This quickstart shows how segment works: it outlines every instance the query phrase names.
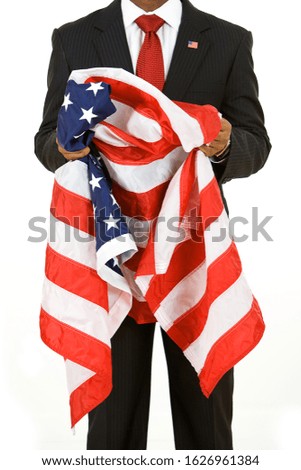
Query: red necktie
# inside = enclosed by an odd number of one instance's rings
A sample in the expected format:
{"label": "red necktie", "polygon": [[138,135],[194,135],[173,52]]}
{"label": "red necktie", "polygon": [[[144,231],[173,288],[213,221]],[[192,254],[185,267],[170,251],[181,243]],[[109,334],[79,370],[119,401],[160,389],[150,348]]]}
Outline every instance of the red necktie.
{"label": "red necktie", "polygon": [[161,90],[163,89],[164,83],[164,66],[162,50],[160,39],[156,33],[161,26],[166,22],[156,15],[143,15],[136,19],[137,24],[145,33],[145,38],[140,51],[138,58],[136,70],[136,74]]}

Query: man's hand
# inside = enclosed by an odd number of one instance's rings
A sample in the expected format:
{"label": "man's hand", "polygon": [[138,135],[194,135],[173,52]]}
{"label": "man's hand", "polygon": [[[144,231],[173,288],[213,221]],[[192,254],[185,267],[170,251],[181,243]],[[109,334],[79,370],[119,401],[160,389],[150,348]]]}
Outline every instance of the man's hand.
{"label": "man's hand", "polygon": [[56,144],[57,142],[59,152],[68,160],[74,160],[85,157],[87,155],[90,153],[90,147],[86,147],[83,149],[79,151],[74,152],[70,152],[64,149],[59,143],[57,139],[56,140]]}
{"label": "man's hand", "polygon": [[221,118],[221,129],[218,135],[215,140],[214,140],[209,144],[202,145],[199,149],[208,157],[218,156],[222,154],[229,144],[232,126],[225,118]]}

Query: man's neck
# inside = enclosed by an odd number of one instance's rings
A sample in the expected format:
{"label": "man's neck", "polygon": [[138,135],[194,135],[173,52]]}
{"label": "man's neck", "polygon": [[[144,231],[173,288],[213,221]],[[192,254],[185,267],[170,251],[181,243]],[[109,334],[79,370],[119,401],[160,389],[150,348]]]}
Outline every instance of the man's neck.
{"label": "man's neck", "polygon": [[153,11],[157,9],[169,0],[131,0],[132,2],[133,3],[142,9],[147,12]]}

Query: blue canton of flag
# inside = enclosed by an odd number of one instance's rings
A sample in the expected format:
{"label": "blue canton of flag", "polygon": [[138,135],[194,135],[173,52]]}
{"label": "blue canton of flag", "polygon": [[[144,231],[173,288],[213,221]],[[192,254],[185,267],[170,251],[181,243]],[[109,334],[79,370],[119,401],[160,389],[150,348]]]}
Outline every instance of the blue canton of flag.
{"label": "blue canton of flag", "polygon": [[[94,210],[96,245],[97,253],[109,251],[111,256],[112,251],[105,248],[114,244],[114,240],[121,240],[123,235],[129,235],[129,230],[125,218],[122,214],[120,208],[111,192],[110,183],[106,175],[106,170],[103,166],[102,160],[96,158],[91,154],[81,160],[88,164],[88,173],[89,183],[91,187],[91,198]],[[113,256],[105,262],[106,266],[122,276],[122,274],[118,266],[117,258]]]}
{"label": "blue canton of flag", "polygon": [[93,127],[101,121],[105,119],[117,110],[110,99],[110,85],[102,82],[82,84],[78,84],[73,80],[69,80],[67,84],[64,100],[59,112],[58,118],[57,133],[58,141],[63,148],[71,152],[81,150],[90,144],[94,136]]}

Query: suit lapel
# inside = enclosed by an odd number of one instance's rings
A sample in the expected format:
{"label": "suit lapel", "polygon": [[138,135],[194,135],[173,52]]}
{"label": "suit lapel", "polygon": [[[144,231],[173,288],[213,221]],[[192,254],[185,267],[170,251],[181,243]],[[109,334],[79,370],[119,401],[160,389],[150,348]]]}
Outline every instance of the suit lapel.
{"label": "suit lapel", "polygon": [[[208,42],[203,40],[203,32],[209,29],[210,26],[204,14],[195,8],[186,0],[182,0],[183,6],[182,20],[180,26],[176,43],[169,71],[166,80],[163,91],[169,98],[174,99],[181,100],[190,84],[198,68],[205,57],[210,46]],[[188,48],[188,41],[193,41],[198,43],[198,49]]]}
{"label": "suit lapel", "polygon": [[100,11],[94,26],[94,35],[93,40],[101,65],[105,67],[113,67],[122,68],[132,73],[134,73],[130,54],[124,27],[120,3],[120,0],[116,0],[106,8]]}

